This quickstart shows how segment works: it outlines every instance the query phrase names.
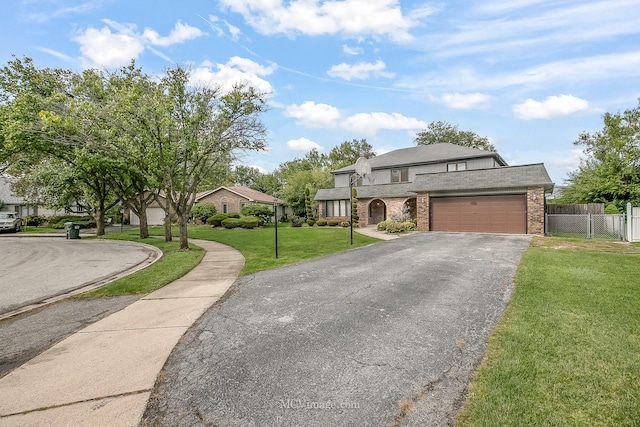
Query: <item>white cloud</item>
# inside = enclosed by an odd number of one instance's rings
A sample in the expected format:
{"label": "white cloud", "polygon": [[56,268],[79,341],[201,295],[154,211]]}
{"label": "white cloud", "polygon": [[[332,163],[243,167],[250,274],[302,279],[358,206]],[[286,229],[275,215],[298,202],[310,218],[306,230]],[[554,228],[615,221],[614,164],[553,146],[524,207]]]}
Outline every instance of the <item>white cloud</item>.
{"label": "white cloud", "polygon": [[226,64],[214,64],[206,62],[194,69],[190,79],[190,84],[194,85],[215,86],[219,86],[225,92],[231,91],[235,83],[246,84],[252,86],[259,92],[269,96],[273,94],[274,90],[271,84],[261,77],[270,75],[274,71],[272,67],[265,67],[249,59],[238,57],[231,58]]}
{"label": "white cloud", "polygon": [[200,29],[178,21],[175,26],[171,31],[167,37],[161,37],[154,29],[145,28],[142,37],[148,40],[151,44],[164,47],[184,42],[185,41],[197,38],[205,34]]}
{"label": "white cloud", "polygon": [[422,129],[427,127],[429,123],[397,113],[391,113],[375,112],[373,113],[361,113],[350,116],[341,122],[340,126],[350,131],[368,135],[374,135],[379,129],[396,130],[403,130]]}
{"label": "white cloud", "polygon": [[348,55],[359,55],[363,53],[363,49],[360,47],[351,47],[345,44],[344,46],[343,44],[343,53],[347,54]]}
{"label": "white cloud", "polygon": [[314,128],[332,128],[336,127],[337,123],[341,116],[341,114],[337,108],[327,104],[317,104],[312,101],[307,101],[300,105],[294,104],[287,107],[285,111],[285,116],[295,118],[297,123]]}
{"label": "white cloud", "polygon": [[82,59],[86,66],[105,68],[122,66],[128,64],[132,59],[136,59],[147,48],[162,57],[167,57],[153,49],[152,46],[160,46],[165,47],[199,37],[205,34],[197,28],[178,21],[168,36],[162,37],[156,31],[146,28],[142,34],[138,33],[135,24],[122,24],[115,21],[104,19],[106,26],[100,29],[91,27],[79,32],[74,39],[80,46],[80,50],[83,55]]}
{"label": "white cloud", "polygon": [[342,34],[354,37],[366,35],[376,36],[385,36],[395,41],[405,41],[412,38],[408,31],[420,22],[403,14],[398,0],[293,0],[284,5],[282,0],[221,0],[220,3],[231,11],[242,14],[246,22],[259,32],[268,35],[282,33],[292,36],[299,34],[311,35]]}
{"label": "white cloud", "polygon": [[492,99],[491,96],[480,93],[463,94],[459,93],[445,93],[438,99],[449,108],[458,109],[471,109],[486,108]]}
{"label": "white cloud", "polygon": [[292,140],[287,141],[287,147],[291,150],[308,152],[314,149],[318,150],[320,152],[324,151],[324,147],[323,147],[316,143],[306,138],[303,137],[298,139]]}
{"label": "white cloud", "polygon": [[549,96],[543,101],[537,101],[533,99],[528,99],[524,102],[513,106],[512,109],[517,118],[525,120],[538,119],[544,119],[569,115],[589,109],[589,104],[586,100],[569,95],[561,95],[557,96]]}
{"label": "white cloud", "polygon": [[144,45],[139,38],[131,36],[127,34],[114,34],[107,26],[101,29],[89,28],[78,35],[75,39],[80,45],[80,49],[83,55],[83,59],[87,66],[107,67],[113,67],[126,65],[133,59],[138,57],[144,50]]}
{"label": "white cloud", "polygon": [[356,79],[364,80],[372,77],[393,78],[396,74],[388,72],[385,72],[386,65],[382,60],[378,59],[375,64],[373,63],[361,62],[355,65],[351,65],[344,63],[338,65],[334,65],[327,73],[330,77],[340,78],[349,81]]}

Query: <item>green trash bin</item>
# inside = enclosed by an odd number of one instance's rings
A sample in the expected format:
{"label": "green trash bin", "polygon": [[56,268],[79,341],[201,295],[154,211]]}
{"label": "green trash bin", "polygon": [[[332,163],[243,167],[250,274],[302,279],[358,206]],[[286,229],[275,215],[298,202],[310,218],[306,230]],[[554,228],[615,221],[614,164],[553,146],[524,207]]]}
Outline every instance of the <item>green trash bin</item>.
{"label": "green trash bin", "polygon": [[72,222],[65,222],[66,239],[80,239],[80,235],[79,234],[80,230],[80,226],[79,224],[75,224]]}

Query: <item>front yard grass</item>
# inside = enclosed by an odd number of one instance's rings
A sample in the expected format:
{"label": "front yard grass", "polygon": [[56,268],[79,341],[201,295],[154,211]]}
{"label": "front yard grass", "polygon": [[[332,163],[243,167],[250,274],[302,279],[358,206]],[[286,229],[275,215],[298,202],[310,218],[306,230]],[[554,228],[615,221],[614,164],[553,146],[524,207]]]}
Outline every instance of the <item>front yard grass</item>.
{"label": "front yard grass", "polygon": [[468,399],[455,421],[460,426],[548,425],[553,426],[639,426],[640,416],[640,247],[616,242],[598,242],[580,239],[536,238],[519,265],[511,301],[490,339],[486,356],[470,386]]}
{"label": "front yard grass", "polygon": [[[189,238],[216,241],[233,247],[240,251],[245,258],[245,264],[240,275],[244,275],[342,251],[347,249],[374,243],[377,239],[354,233],[354,245],[350,245],[349,228],[324,229],[307,227],[295,228],[284,226],[278,227],[279,259],[275,259],[275,231],[273,226],[256,229],[216,229],[206,226],[190,226],[189,231]],[[106,234],[103,238],[110,239],[119,239],[150,244],[163,250],[163,257],[145,269],[119,279],[100,288],[76,296],[76,298],[95,298],[109,296],[132,294],[146,294],[160,288],[181,277],[198,264],[204,255],[204,251],[191,243],[191,251],[180,251],[177,237],[171,242],[165,243],[163,239],[153,238],[141,240],[137,237],[139,232],[136,228],[121,233],[115,232]],[[164,236],[164,227],[150,227],[149,231],[152,236]]]}

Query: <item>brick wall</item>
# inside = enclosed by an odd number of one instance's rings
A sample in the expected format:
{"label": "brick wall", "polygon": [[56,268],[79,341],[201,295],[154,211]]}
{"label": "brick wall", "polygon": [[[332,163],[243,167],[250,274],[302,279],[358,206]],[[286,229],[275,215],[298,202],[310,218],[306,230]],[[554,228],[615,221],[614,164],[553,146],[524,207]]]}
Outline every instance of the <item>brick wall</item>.
{"label": "brick wall", "polygon": [[532,187],[527,189],[527,234],[544,235],[544,223],[545,219],[544,212],[544,187]]}
{"label": "brick wall", "polygon": [[430,199],[429,197],[429,193],[418,193],[416,199],[417,221],[417,229],[420,231],[429,231],[429,203]]}
{"label": "brick wall", "polygon": [[241,203],[248,205],[252,203],[247,199],[225,189],[220,189],[220,190],[203,198],[198,201],[200,203],[213,203],[215,206],[218,213],[223,213],[223,204],[227,203],[227,213],[235,213],[239,214],[241,210]]}

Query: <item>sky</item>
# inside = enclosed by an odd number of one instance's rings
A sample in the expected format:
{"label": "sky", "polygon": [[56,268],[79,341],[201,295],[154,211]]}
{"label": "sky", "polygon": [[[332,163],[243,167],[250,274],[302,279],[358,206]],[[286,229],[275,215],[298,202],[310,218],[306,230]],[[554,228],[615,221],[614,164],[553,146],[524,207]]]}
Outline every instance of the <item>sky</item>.
{"label": "sky", "polygon": [[414,136],[434,121],[445,121],[489,138],[509,166],[543,162],[554,182],[560,186],[584,156],[579,146],[573,144],[582,132],[595,132],[603,128],[602,115],[637,107],[640,94],[640,0],[493,0],[479,1],[337,0],[192,0],[188,1],[106,0],[3,0],[0,34],[0,62],[5,65],[13,56],[33,58],[36,67],[59,67],[79,72],[90,67],[110,71],[134,61],[146,74],[161,75],[166,69],[178,65],[190,67],[192,85],[216,85],[225,91],[235,83],[249,83],[265,94],[270,109],[261,117],[268,131],[268,151],[242,154],[238,162],[270,173],[283,162],[304,156],[312,147],[326,153],[344,141],[366,139],[377,154],[413,146]]}

